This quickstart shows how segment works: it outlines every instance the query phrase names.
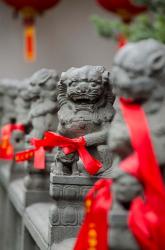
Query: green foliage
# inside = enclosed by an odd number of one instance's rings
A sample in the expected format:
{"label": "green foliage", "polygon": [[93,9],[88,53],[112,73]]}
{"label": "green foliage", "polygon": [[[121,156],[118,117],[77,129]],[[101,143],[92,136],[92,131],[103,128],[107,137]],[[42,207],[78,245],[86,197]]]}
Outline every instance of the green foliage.
{"label": "green foliage", "polygon": [[137,41],[149,38],[153,38],[165,43],[165,16],[161,14],[150,15],[148,14],[142,14],[135,18],[133,22],[130,24],[126,24],[124,23],[120,20],[112,21],[103,19],[97,16],[93,16],[92,19],[93,23],[94,23],[97,30],[100,35],[107,38],[112,38],[115,40],[117,40],[119,34],[123,34],[129,41]]}
{"label": "green foliage", "polygon": [[137,41],[149,38],[154,38],[154,34],[153,25],[152,21],[150,17],[146,15],[139,15],[129,26],[129,36],[127,36],[128,40],[133,41]]}
{"label": "green foliage", "polygon": [[154,21],[153,26],[155,36],[155,40],[156,39],[164,43],[165,43],[165,16],[163,15],[157,15],[155,19],[155,23]]}
{"label": "green foliage", "polygon": [[128,26],[124,25],[120,20],[112,21],[104,19],[101,18],[101,17],[94,15],[91,19],[94,24],[99,35],[100,35],[106,38],[114,37],[115,38],[120,34],[122,33],[127,34],[128,30]]}
{"label": "green foliage", "polygon": [[147,7],[153,11],[158,11],[162,13],[165,13],[165,0],[134,0],[136,3],[143,4],[147,6],[149,6]]}
{"label": "green foliage", "polygon": [[112,38],[117,41],[119,34],[123,34],[129,41],[138,41],[143,39],[152,38],[159,40],[161,42],[165,43],[165,0],[133,0],[138,4],[143,4],[147,6],[150,11],[145,14],[142,14],[138,16],[134,19],[134,21],[129,24],[127,24],[123,23],[120,19],[114,21],[104,19],[95,15],[95,16],[92,17],[92,21],[94,24],[98,33],[102,36],[108,38]]}

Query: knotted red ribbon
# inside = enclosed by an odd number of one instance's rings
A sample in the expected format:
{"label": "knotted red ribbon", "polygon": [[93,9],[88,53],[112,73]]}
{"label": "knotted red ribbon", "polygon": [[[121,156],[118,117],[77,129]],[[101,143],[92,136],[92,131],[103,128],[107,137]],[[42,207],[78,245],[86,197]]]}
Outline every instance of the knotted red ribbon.
{"label": "knotted red ribbon", "polygon": [[100,162],[96,159],[87,151],[86,146],[86,142],[84,137],[75,138],[73,139],[62,136],[56,133],[50,132],[46,132],[43,140],[33,140],[34,145],[38,148],[41,147],[58,147],[62,148],[65,154],[69,154],[74,152],[78,152],[79,156],[81,159],[87,172],[92,175],[96,174],[102,166],[101,162]]}
{"label": "knotted red ribbon", "polygon": [[14,150],[12,145],[10,141],[11,139],[12,134],[14,130],[19,130],[24,132],[24,126],[21,124],[7,124],[3,126],[1,130],[0,145],[0,159],[4,159],[9,160],[13,159],[14,155]]}
{"label": "knotted red ribbon", "polygon": [[[165,241],[165,191],[164,186],[152,144],[148,124],[143,109],[138,105],[132,103],[128,103],[121,99],[120,104],[124,118],[129,130],[131,140],[135,153],[123,161],[121,163],[119,167],[127,173],[136,177],[144,186],[144,199],[140,197],[135,198],[132,202],[128,219],[128,226],[139,243],[140,249],[145,250],[160,250],[164,249]],[[87,210],[84,221],[80,230],[74,250],[82,250],[91,248],[94,250],[108,250],[107,236],[108,228],[107,219],[108,221],[108,211],[110,210],[112,203],[112,199],[110,190],[112,183],[106,180],[97,183],[88,194],[86,198],[86,204]],[[95,233],[93,230],[93,234],[97,235],[97,238],[91,238],[92,233],[90,229],[95,229]]]}
{"label": "knotted red ribbon", "polygon": [[[97,173],[98,171],[102,166],[101,162],[100,162],[91,155],[87,150],[85,146],[86,146],[86,142],[84,137],[74,138],[76,139],[71,139],[52,132],[46,132],[44,138],[45,139],[34,139],[33,138],[32,143],[35,147],[36,148],[32,149],[34,153],[39,150],[41,148],[51,148],[58,147],[62,148],[65,154],[70,154],[74,152],[78,152],[79,156],[81,159],[87,172],[92,175]],[[31,152],[31,150],[29,154],[29,150],[27,150],[16,154],[16,161],[28,160],[34,156],[34,154],[32,156]],[[37,166],[39,165],[36,160],[36,168],[40,168],[38,167]]]}

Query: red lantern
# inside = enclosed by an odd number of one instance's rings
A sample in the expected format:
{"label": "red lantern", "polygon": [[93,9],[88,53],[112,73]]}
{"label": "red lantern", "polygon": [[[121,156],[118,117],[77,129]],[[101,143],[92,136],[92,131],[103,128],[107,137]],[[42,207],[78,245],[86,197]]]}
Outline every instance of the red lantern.
{"label": "red lantern", "polygon": [[101,6],[109,11],[114,13],[121,17],[124,22],[130,22],[133,18],[135,16],[141,13],[147,9],[146,6],[138,5],[133,2],[133,0],[97,0],[97,1]]}
{"label": "red lantern", "polygon": [[14,9],[14,10],[22,15],[24,27],[24,44],[25,58],[29,61],[34,61],[36,57],[36,38],[35,23],[35,19],[37,15],[41,14],[46,10],[56,5],[60,0],[2,0],[5,2],[9,5],[15,8]]}

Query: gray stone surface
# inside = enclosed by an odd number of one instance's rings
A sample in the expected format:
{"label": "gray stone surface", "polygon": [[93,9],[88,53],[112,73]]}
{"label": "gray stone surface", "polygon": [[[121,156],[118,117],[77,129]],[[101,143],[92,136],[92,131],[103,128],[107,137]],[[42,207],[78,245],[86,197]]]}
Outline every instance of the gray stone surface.
{"label": "gray stone surface", "polygon": [[8,189],[8,187],[10,179],[10,171],[11,161],[5,160],[7,161],[3,160],[5,161],[1,161],[0,164],[0,183],[2,187],[6,190]]}
{"label": "gray stone surface", "polygon": [[84,212],[83,200],[86,194],[93,185],[99,178],[98,177],[72,176],[57,176],[51,173],[50,180],[50,195],[54,198],[54,203],[50,210],[49,223],[49,230],[51,237],[51,241],[60,246],[60,249],[62,249],[62,242],[67,239],[71,238],[75,238],[80,227],[83,218]]}
{"label": "gray stone surface", "polygon": [[21,83],[18,88],[18,95],[14,102],[15,106],[17,119],[17,123],[28,124],[29,120],[28,121],[29,116],[28,115],[30,110],[31,102],[31,96],[29,92],[29,89],[30,79],[27,78],[27,79],[22,80]]}
{"label": "gray stone surface", "polygon": [[[49,226],[49,210],[52,204],[53,203],[36,203],[36,204],[29,206],[26,210],[24,216],[24,224],[28,230],[34,240],[41,250],[42,249],[48,249],[49,246],[51,242],[49,240],[48,230]],[[28,247],[31,249],[34,249],[32,248]]]}
{"label": "gray stone surface", "polygon": [[119,169],[116,169],[113,173],[112,177],[113,181],[113,184],[111,190],[113,198],[113,201],[112,206],[109,212],[109,222],[108,241],[109,249],[116,250],[138,250],[140,249],[136,240],[134,236],[130,230],[129,229],[128,224],[129,210],[131,206],[132,200],[142,194],[142,186],[135,177],[126,174]]}
{"label": "gray stone surface", "polygon": [[66,250],[64,249],[69,250],[73,250],[73,249],[75,242],[76,238],[69,238],[71,239],[67,239],[58,244],[54,244],[51,248],[51,250]]}

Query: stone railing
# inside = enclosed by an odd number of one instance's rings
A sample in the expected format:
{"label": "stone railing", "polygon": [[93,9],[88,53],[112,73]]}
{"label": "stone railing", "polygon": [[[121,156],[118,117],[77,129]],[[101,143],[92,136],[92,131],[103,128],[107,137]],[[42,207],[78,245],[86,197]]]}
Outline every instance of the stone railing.
{"label": "stone railing", "polygon": [[[12,144],[13,152],[11,159],[2,159],[0,164],[0,250],[37,250],[35,249],[48,250],[73,249],[74,243],[83,218],[84,210],[83,199],[88,191],[101,176],[108,177],[110,174],[110,169],[112,160],[109,151],[109,147],[106,145],[107,129],[114,116],[113,104],[114,100],[111,89],[109,74],[103,67],[86,66],[81,68],[73,68],[63,73],[59,81],[57,73],[53,70],[41,70],[33,75],[32,77],[21,82],[10,80],[1,81],[0,88],[2,91],[2,130],[8,124],[16,124],[21,123],[24,127],[24,131],[17,129],[12,130],[12,132],[7,134],[10,144]],[[85,171],[83,163],[79,157],[78,153],[64,154],[61,148],[50,149],[46,151],[45,166],[44,170],[35,169],[33,157],[21,163],[17,162],[15,155],[19,152],[31,148],[30,139],[35,137],[41,139],[47,130],[59,133],[64,137],[75,138],[80,138],[82,135],[86,143],[86,150],[103,164],[102,169],[92,177]],[[2,133],[1,138],[1,147],[4,142],[4,137]],[[6,92],[9,87],[11,92]]]}

